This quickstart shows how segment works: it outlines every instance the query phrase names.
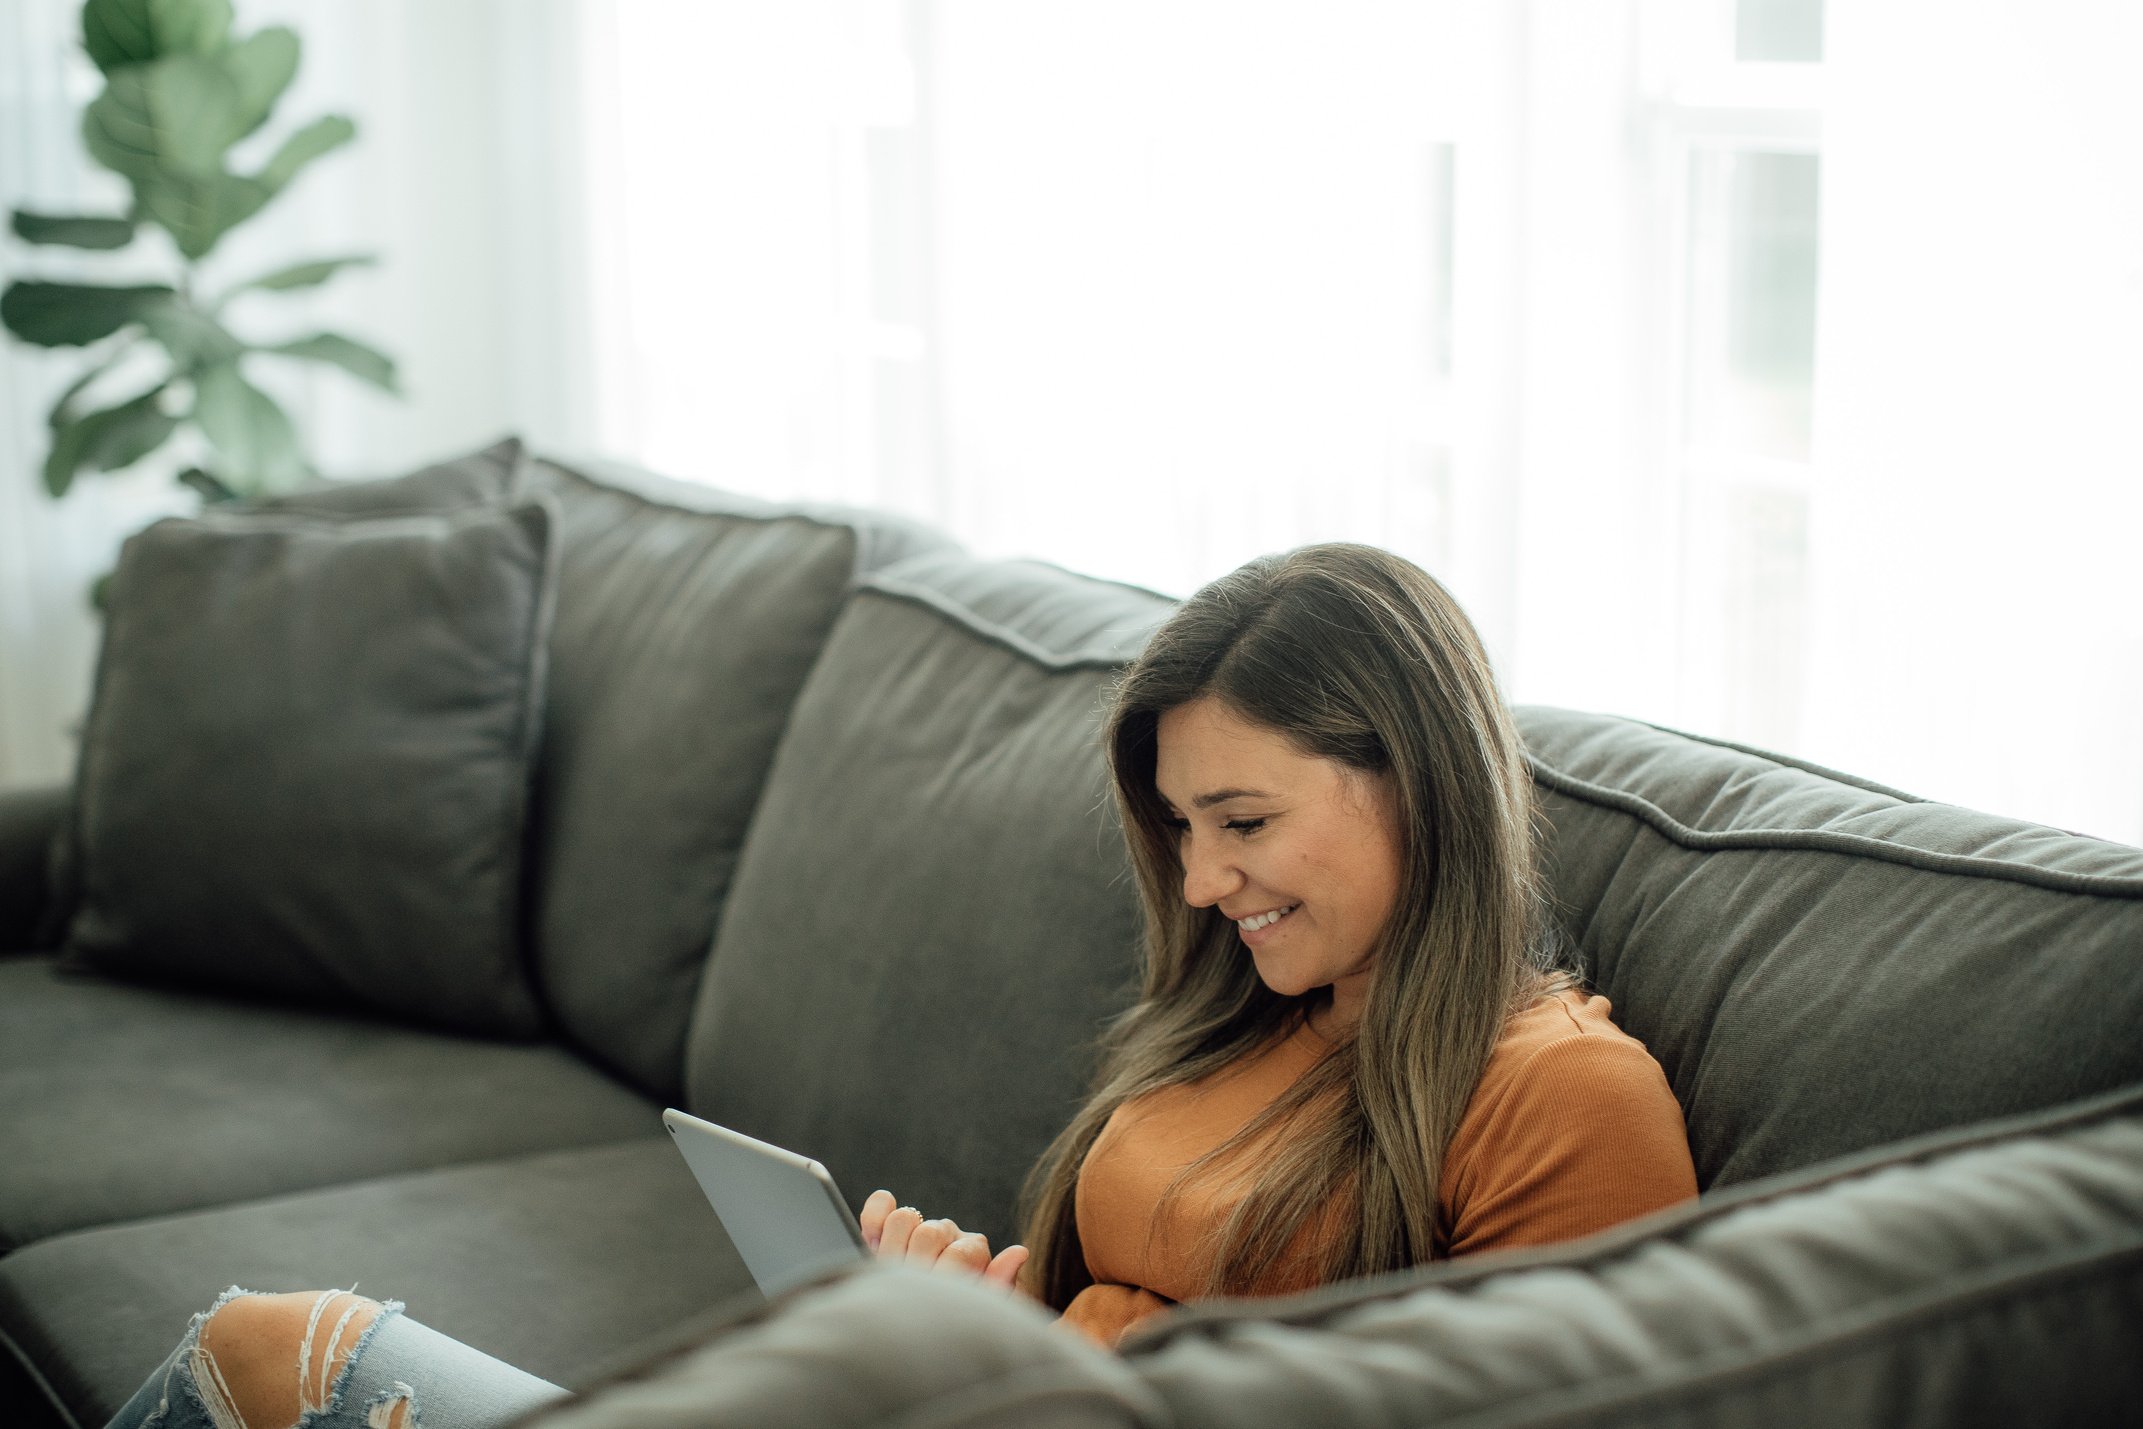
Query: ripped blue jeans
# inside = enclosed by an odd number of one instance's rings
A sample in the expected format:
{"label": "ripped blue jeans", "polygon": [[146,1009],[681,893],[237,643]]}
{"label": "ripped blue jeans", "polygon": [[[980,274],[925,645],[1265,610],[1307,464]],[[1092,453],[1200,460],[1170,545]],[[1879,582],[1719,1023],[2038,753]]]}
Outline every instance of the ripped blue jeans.
{"label": "ripped blue jeans", "polygon": [[[322,1315],[334,1296],[347,1292],[329,1290],[318,1298],[293,1370],[299,1380],[300,1413],[295,1429],[490,1429],[570,1393],[404,1316],[401,1301],[385,1301],[333,1377],[325,1383],[308,1382],[316,1334],[322,1347],[336,1345],[355,1310],[353,1305],[334,1318]],[[200,1343],[203,1325],[224,1303],[251,1292],[233,1286],[191,1321],[181,1342],[110,1422],[106,1429],[293,1429],[284,1425],[246,1425],[237,1411],[215,1360]],[[323,1353],[316,1358],[323,1367],[333,1361]]]}

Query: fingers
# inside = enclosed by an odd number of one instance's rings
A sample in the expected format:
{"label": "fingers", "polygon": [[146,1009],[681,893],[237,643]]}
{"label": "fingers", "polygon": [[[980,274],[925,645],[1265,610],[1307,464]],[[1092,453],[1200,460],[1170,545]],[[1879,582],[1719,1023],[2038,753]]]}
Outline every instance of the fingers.
{"label": "fingers", "polygon": [[921,1222],[909,1239],[906,1256],[908,1262],[922,1268],[930,1268],[935,1265],[945,1250],[962,1235],[958,1226],[950,1220],[935,1219]]}
{"label": "fingers", "polygon": [[890,1191],[881,1189],[873,1192],[866,1200],[859,1215],[859,1225],[866,1247],[875,1251],[879,1243],[885,1221],[898,1204]]}
{"label": "fingers", "polygon": [[964,1232],[950,1219],[925,1220],[914,1207],[899,1206],[890,1192],[880,1189],[868,1197],[859,1215],[859,1225],[866,1243],[880,1259],[901,1260],[924,1268],[983,1276],[988,1281],[1008,1288],[1013,1286],[1029,1255],[1025,1246],[1012,1246],[992,1257],[987,1237],[980,1232]]}
{"label": "fingers", "polygon": [[882,1223],[876,1254],[881,1258],[892,1259],[907,1258],[913,1236],[923,1223],[920,1213],[913,1207],[901,1206],[888,1213]]}
{"label": "fingers", "polygon": [[989,1261],[983,1273],[986,1280],[1009,1289],[1016,1285],[1018,1275],[1029,1258],[1029,1252],[1024,1245],[1015,1245],[1006,1248]]}
{"label": "fingers", "polygon": [[987,1238],[981,1233],[967,1232],[958,1235],[949,1242],[931,1267],[936,1270],[968,1274],[981,1274],[990,1263],[991,1259]]}

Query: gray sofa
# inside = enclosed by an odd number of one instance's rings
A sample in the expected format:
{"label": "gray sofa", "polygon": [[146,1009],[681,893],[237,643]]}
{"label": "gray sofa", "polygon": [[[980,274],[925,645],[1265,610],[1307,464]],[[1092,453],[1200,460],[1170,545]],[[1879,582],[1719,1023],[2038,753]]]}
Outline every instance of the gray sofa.
{"label": "gray sofa", "polygon": [[509,444],[402,479],[315,493],[316,510],[344,517],[471,506],[538,491],[556,514],[556,608],[526,832],[521,948],[547,1031],[534,1041],[477,1036],[402,1017],[73,972],[57,956],[75,900],[69,790],[0,796],[0,1392],[0,1424],[101,1424],[219,1289],[359,1285],[448,1333],[589,1394],[549,1416],[556,1424],[2122,1423],[2143,1412],[2143,850],[1939,804],[1780,756],[1596,713],[1519,709],[1545,807],[1558,912],[1588,978],[1661,1062],[1685,1110],[1703,1198],[1581,1243],[1449,1263],[1284,1300],[1190,1307],[1141,1330],[1113,1357],[1074,1339],[1037,1310],[960,1280],[867,1265],[763,1305],[657,1120],[671,1103],[814,1154],[856,1199],[878,1185],[1005,1241],[1023,1172],[1082,1095],[1096,1031],[1131,995],[1138,919],[1094,739],[1108,682],[1170,606],[1162,596],[1035,563],[976,560],[937,534],[871,512],[774,508],[611,464],[558,465]]}

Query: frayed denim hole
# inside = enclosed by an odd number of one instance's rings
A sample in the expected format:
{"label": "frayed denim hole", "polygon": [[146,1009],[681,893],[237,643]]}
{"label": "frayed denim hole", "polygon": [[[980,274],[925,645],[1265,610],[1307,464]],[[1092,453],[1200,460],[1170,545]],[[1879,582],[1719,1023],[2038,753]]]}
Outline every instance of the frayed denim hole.
{"label": "frayed denim hole", "polygon": [[217,1410],[207,1402],[194,1378],[193,1362],[203,1328],[215,1312],[234,1299],[259,1293],[232,1284],[219,1294],[210,1307],[193,1315],[178,1346],[168,1360],[157,1407],[142,1423],[141,1429],[156,1429],[170,1418],[174,1383],[183,1396],[182,1402],[213,1423],[217,1421]]}
{"label": "frayed denim hole", "polygon": [[302,1412],[292,1429],[312,1429],[322,1420],[339,1413],[345,1396],[347,1380],[377,1332],[391,1318],[405,1310],[404,1301],[390,1300],[380,1304],[379,1312],[360,1335],[334,1379],[326,1402],[318,1408]]}
{"label": "frayed denim hole", "polygon": [[407,1404],[400,1429],[420,1429],[421,1408],[413,1387],[401,1381],[394,1381],[390,1388],[375,1395],[365,1406],[365,1429],[390,1429],[393,1423],[393,1412],[397,1406]]}

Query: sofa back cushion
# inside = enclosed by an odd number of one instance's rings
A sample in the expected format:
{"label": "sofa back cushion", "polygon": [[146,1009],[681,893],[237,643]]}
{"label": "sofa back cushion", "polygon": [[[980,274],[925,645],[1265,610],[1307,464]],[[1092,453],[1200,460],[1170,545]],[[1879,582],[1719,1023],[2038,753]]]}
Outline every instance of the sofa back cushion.
{"label": "sofa back cushion", "polygon": [[1537,706],[1517,709],[1553,832],[1546,857],[1562,919],[1595,985],[1612,999],[1617,1020],[1658,1058],[1683,1106],[1700,1183],[1710,1188],[1923,1132],[2047,1106],[2143,1079],[2143,850],[1930,801],[1785,758],[1616,718]]}
{"label": "sofa back cushion", "polygon": [[560,563],[545,738],[536,779],[531,893],[535,967],[552,1012],[566,1037],[655,1096],[675,1099],[680,1088],[686,1022],[745,831],[792,706],[856,574],[916,553],[947,548],[950,540],[895,518],[857,511],[775,506],[610,462],[566,466],[540,459],[531,464],[523,489],[551,497],[559,512]]}
{"label": "sofa back cushion", "polygon": [[951,557],[911,563],[862,582],[795,709],[734,882],[691,1028],[688,1093],[692,1111],[823,1160],[854,1202],[882,1184],[910,1203],[1005,1243],[1022,1177],[1083,1098],[1102,1022],[1131,1001],[1139,931],[1136,897],[1108,793],[1099,738],[1102,707],[1115,674],[1172,607],[1163,597],[1026,562],[988,563]]}

